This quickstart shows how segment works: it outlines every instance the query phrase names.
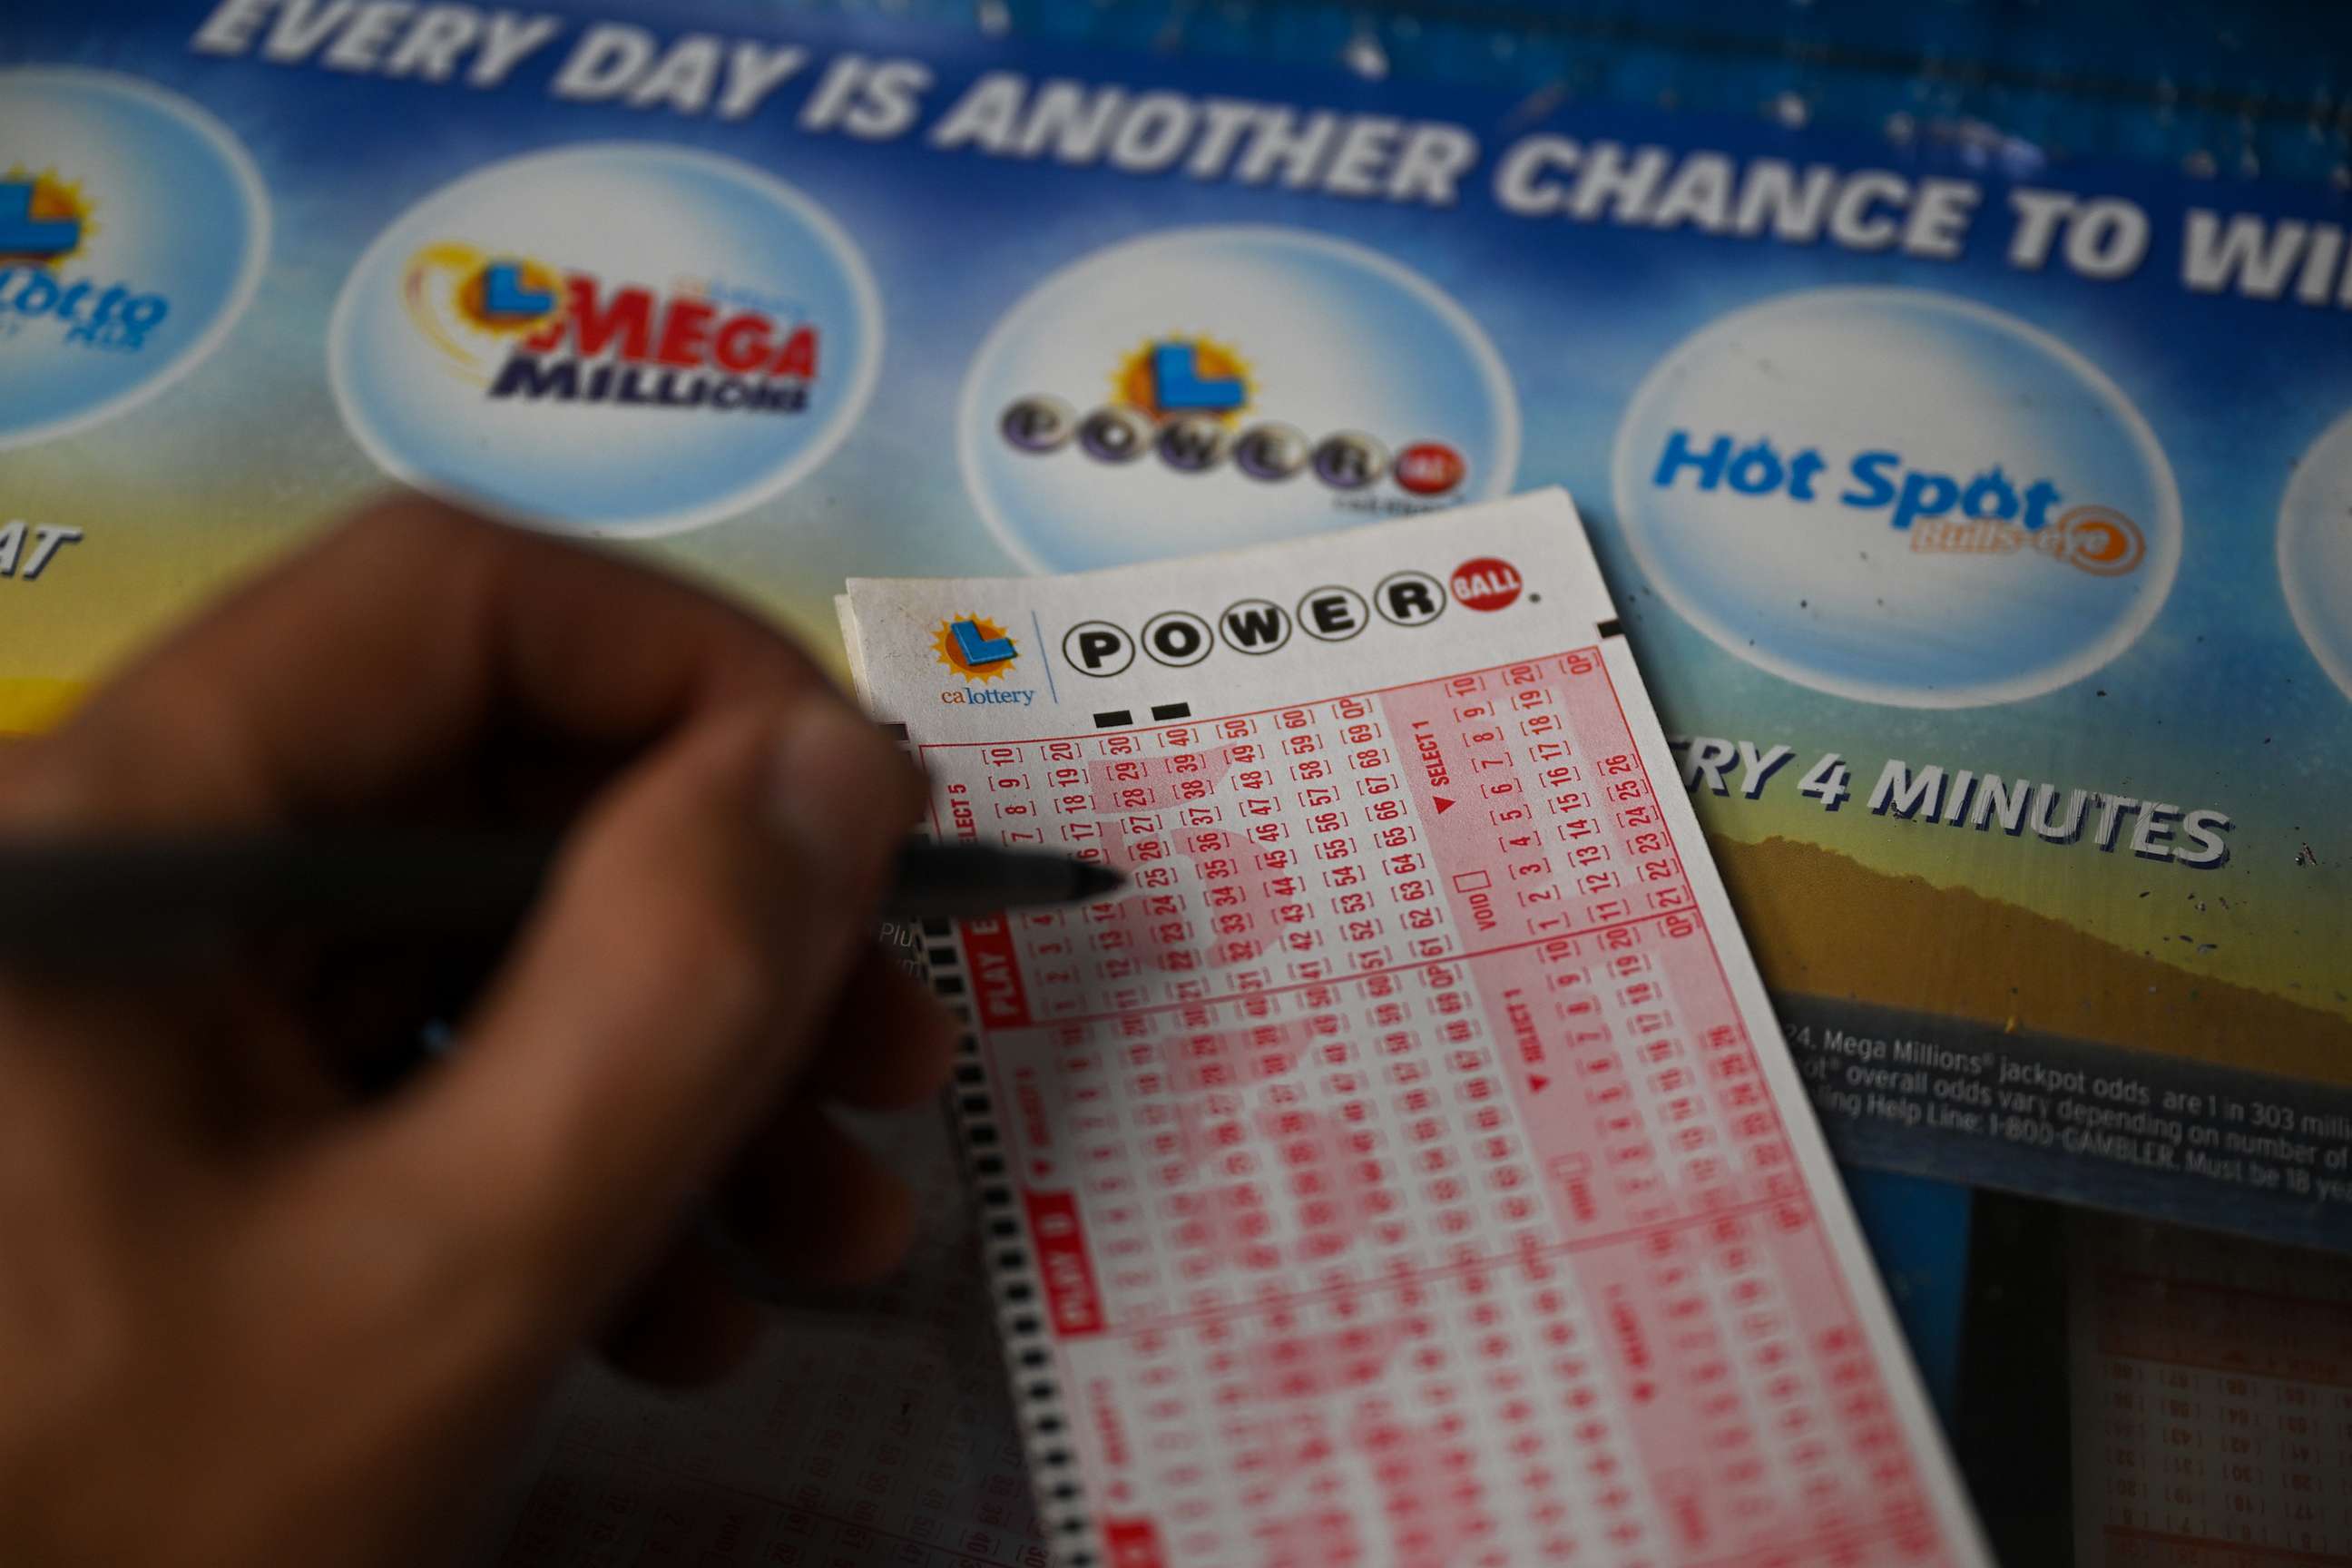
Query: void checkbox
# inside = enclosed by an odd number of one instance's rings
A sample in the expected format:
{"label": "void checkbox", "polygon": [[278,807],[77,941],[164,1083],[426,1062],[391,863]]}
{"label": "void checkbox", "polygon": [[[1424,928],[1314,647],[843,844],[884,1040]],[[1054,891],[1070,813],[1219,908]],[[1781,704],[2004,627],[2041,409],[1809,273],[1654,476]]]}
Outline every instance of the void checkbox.
{"label": "void checkbox", "polygon": [[1490,874],[1484,869],[1458,874],[1452,879],[1456,891],[1466,893],[1486,890],[1493,885]]}

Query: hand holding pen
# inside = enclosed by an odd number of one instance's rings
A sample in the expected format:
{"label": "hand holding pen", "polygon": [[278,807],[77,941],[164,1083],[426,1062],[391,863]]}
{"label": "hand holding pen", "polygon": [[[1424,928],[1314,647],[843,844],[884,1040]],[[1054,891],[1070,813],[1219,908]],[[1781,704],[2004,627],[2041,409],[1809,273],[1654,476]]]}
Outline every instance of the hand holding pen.
{"label": "hand holding pen", "polygon": [[[930,1096],[948,1072],[951,1022],[873,942],[877,917],[924,792],[916,770],[794,648],[760,623],[699,593],[602,556],[410,500],[384,507],[239,592],[128,668],[54,736],[0,749],[0,836],[16,841],[278,842],[335,822],[400,822],[443,836],[572,825],[532,868],[515,936],[454,1025],[464,1047],[373,1096],[357,1094],[336,1053],[396,1028],[435,983],[424,945],[343,952],[326,925],[282,919],[204,963],[132,973],[0,961],[0,1537],[12,1562],[396,1563],[437,1559],[539,1390],[585,1336],[641,1373],[694,1379],[740,1357],[760,1321],[684,1213],[699,1194],[774,1272],[821,1284],[887,1270],[908,1237],[906,1192],[826,1118],[825,1106],[898,1107]],[[123,905],[123,942],[170,926]]]}

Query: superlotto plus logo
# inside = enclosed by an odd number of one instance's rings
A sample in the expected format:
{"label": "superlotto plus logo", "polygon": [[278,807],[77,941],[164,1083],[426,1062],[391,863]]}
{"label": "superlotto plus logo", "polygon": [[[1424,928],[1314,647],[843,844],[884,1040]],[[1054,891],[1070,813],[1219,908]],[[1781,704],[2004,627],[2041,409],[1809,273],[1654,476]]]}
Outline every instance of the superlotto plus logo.
{"label": "superlotto plus logo", "polygon": [[130,407],[201,361],[242,310],[258,279],[267,247],[267,210],[259,182],[242,149],[204,110],[131,79],[94,71],[46,68],[0,71],[0,447],[59,434]]}
{"label": "superlotto plus logo", "polygon": [[1396,260],[1322,236],[1266,226],[1184,229],[1097,252],[1045,279],[998,323],[967,378],[959,437],[966,482],[977,507],[1016,556],[1039,568],[1080,569],[1292,537],[1363,517],[1415,512],[1507,493],[1517,462],[1518,409],[1506,373],[1482,331],[1458,305]]}
{"label": "superlotto plus logo", "polygon": [[379,236],[347,280],[328,332],[330,376],[348,426],[383,468],[409,482],[539,526],[586,533],[643,535],[673,531],[738,513],[776,494],[824,459],[854,425],[879,366],[882,317],[864,265],[846,236],[804,196],[737,160],[662,144],[611,143],[533,154],[488,166],[425,198]]}
{"label": "superlotto plus logo", "polygon": [[149,333],[170,314],[168,295],[128,279],[101,280],[73,266],[95,231],[92,197],[79,183],[68,181],[52,169],[33,174],[19,164],[0,176],[0,333],[48,331],[61,344],[100,353],[137,353],[146,347]]}

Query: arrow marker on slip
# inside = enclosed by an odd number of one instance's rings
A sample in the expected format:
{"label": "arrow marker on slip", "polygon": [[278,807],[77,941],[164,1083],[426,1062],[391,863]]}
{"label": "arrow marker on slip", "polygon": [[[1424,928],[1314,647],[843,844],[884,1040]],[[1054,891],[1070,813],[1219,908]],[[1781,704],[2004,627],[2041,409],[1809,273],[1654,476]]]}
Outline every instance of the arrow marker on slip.
{"label": "arrow marker on slip", "polygon": [[1437,813],[1441,815],[1453,806],[1455,803],[1453,799],[1442,796],[1433,796]]}

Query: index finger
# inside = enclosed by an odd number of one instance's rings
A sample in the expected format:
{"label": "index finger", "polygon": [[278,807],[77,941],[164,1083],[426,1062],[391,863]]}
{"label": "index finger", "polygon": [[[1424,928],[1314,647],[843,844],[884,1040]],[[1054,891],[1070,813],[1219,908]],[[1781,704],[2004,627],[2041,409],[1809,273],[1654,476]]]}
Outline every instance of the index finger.
{"label": "index finger", "polygon": [[497,729],[512,724],[589,744],[643,745],[701,712],[748,700],[779,702],[827,689],[824,677],[780,635],[707,593],[592,550],[485,521],[423,497],[383,502],[238,590],[141,657],[64,727],[51,753],[67,761],[70,786],[47,801],[34,784],[31,815],[98,814],[115,823],[262,818],[375,801],[460,759]]}

